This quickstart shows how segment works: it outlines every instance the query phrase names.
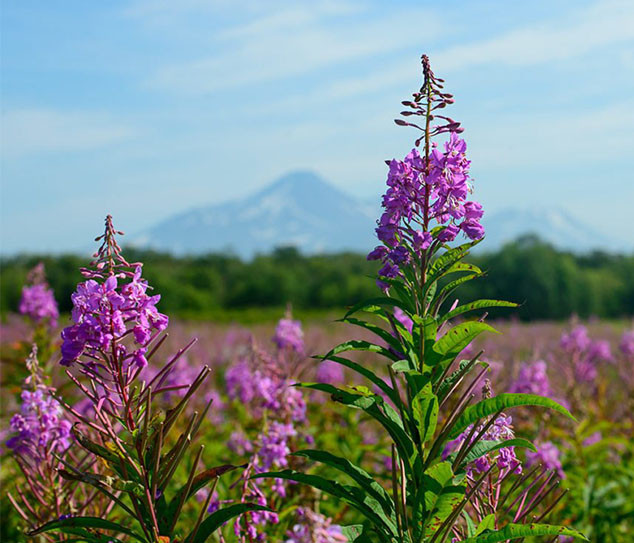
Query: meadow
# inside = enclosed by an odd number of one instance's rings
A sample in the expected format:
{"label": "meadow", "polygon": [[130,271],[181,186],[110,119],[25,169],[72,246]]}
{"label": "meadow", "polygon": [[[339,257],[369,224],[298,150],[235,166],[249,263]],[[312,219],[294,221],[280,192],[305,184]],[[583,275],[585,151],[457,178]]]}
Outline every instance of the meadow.
{"label": "meadow", "polygon": [[[335,543],[415,543],[590,540],[600,542],[630,542],[634,529],[633,391],[634,327],[625,306],[614,309],[612,321],[569,316],[556,322],[521,322],[517,302],[488,297],[484,286],[460,301],[464,287],[487,281],[487,272],[512,286],[513,275],[481,269],[468,254],[484,237],[482,205],[475,201],[461,125],[443,113],[454,101],[423,55],[423,85],[404,105],[398,124],[418,131],[414,147],[404,158],[391,160],[377,230],[378,246],[366,256],[375,266],[373,291],[338,307],[336,320],[296,318],[290,305],[275,322],[245,326],[173,318],[162,305],[160,286],[149,281],[152,263],[134,262],[121,247],[122,234],[108,215],[92,261],[82,263],[71,295],[62,294],[63,314],[43,264],[34,265],[13,297],[17,302],[2,324],[2,488],[1,541],[57,541],[169,543],[238,542]],[[567,266],[550,269],[554,291],[561,291],[575,271]],[[524,307],[558,306],[535,288]],[[587,295],[606,287],[601,274],[587,273]],[[615,281],[622,294],[632,290],[626,275]],[[526,261],[537,276],[547,262]],[[197,290],[185,281],[184,293]]]}

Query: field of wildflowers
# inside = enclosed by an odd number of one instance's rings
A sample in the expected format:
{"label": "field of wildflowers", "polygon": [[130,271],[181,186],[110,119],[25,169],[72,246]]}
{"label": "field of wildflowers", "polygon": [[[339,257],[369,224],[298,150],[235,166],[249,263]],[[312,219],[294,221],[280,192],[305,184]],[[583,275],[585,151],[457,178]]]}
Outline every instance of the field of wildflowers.
{"label": "field of wildflowers", "polygon": [[466,261],[470,249],[484,237],[482,206],[469,198],[473,190],[461,125],[443,113],[454,101],[423,55],[423,82],[396,123],[419,131],[414,147],[403,159],[390,161],[383,210],[376,231],[379,244],[367,258],[381,261],[376,296],[346,309],[339,323],[300,323],[288,309],[274,328],[262,325],[249,329],[203,323],[172,322],[160,309],[160,297],[143,278],[143,264],[126,261],[110,215],[93,261],[81,270],[84,280],[76,286],[70,317],[60,316],[42,266],[35,267],[23,289],[19,313],[2,326],[2,540],[174,543],[213,541],[313,543],[363,542],[416,543],[581,540],[627,542],[634,533],[633,389],[634,331],[630,323],[488,324],[486,309],[505,307],[512,316],[514,302],[488,299],[459,304],[460,285],[485,273]]}

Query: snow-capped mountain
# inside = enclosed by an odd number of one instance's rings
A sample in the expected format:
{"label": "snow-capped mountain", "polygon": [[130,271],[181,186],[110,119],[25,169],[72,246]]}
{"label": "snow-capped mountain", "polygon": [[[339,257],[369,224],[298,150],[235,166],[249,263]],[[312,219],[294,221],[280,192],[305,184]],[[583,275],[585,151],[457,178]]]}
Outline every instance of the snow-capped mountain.
{"label": "snow-capped mountain", "polygon": [[486,237],[480,247],[487,251],[495,250],[507,243],[527,234],[532,234],[560,249],[568,250],[579,253],[602,249],[606,251],[631,251],[634,247],[634,237],[627,244],[627,240],[612,236],[608,236],[575,218],[564,210],[559,208],[546,207],[534,209],[507,209],[485,215],[482,221],[486,231]]}
{"label": "snow-capped mountain", "polygon": [[279,246],[295,246],[308,253],[331,252],[347,250],[360,251],[373,246],[373,233],[376,214],[369,206],[334,187],[313,172],[301,171],[287,174],[254,195],[226,203],[199,207],[167,219],[132,240],[132,245],[170,251],[175,254],[189,254],[229,250],[240,256],[249,258],[258,253],[266,253]]}
{"label": "snow-capped mountain", "polygon": [[[258,253],[267,253],[277,247],[295,246],[305,253],[335,252],[347,250],[366,253],[377,244],[374,236],[375,220],[380,214],[378,194],[371,204],[359,200],[333,186],[314,173],[303,171],[287,174],[255,194],[238,200],[195,208],[167,219],[132,239],[132,245],[183,254],[230,251],[244,258],[250,258]],[[480,251],[493,251],[523,235],[534,234],[558,248],[581,252],[597,249],[612,251],[634,251],[634,239],[618,241],[599,232],[571,216],[565,210],[554,208],[536,209],[509,209],[485,214],[483,221],[487,233],[485,241],[476,249]]]}

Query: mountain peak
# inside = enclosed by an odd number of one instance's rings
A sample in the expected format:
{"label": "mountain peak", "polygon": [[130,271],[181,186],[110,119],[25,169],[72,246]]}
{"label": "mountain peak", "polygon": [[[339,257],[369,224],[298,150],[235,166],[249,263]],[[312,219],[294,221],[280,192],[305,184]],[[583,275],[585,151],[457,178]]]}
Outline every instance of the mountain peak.
{"label": "mountain peak", "polygon": [[[280,246],[294,246],[307,253],[347,251],[366,252],[377,244],[374,234],[376,218],[379,214],[378,199],[370,206],[329,183],[310,169],[288,172],[256,193],[241,199],[214,205],[201,206],[168,218],[132,240],[134,245],[182,254],[231,251],[247,259],[259,253],[267,253]],[[483,216],[487,234],[481,250],[497,250],[504,244],[527,234],[533,234],[559,248],[582,252],[598,248],[609,250],[631,250],[631,243],[620,242],[597,231],[590,225],[572,216],[564,209],[548,207],[535,207],[520,209],[506,209]]]}
{"label": "mountain peak", "polygon": [[136,238],[133,242],[137,245],[168,251],[178,254],[190,254],[225,250],[230,249],[246,259],[256,254],[269,252],[277,247],[293,245],[308,253],[331,252],[348,250],[363,251],[372,246],[374,229],[373,217],[367,211],[367,206],[332,185],[313,171],[301,170],[286,174],[251,196],[219,205],[202,206],[169,218]]}

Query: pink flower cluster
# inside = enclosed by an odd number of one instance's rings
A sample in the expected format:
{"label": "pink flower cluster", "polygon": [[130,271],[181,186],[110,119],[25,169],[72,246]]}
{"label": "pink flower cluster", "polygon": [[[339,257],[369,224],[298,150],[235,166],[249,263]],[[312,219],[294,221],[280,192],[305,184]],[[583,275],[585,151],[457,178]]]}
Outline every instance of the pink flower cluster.
{"label": "pink flower cluster", "polygon": [[526,454],[526,460],[527,466],[530,466],[540,462],[546,469],[555,471],[559,478],[565,478],[560,457],[561,453],[554,443],[547,441],[548,442],[536,443],[537,452],[528,451]]}
{"label": "pink flower cluster", "polygon": [[435,147],[427,160],[414,148],[403,161],[393,160],[389,163],[388,188],[383,198],[384,212],[378,222],[377,237],[384,244],[375,248],[368,256],[369,260],[381,260],[385,263],[378,275],[393,279],[398,275],[400,267],[410,261],[412,254],[418,254],[428,248],[434,240],[427,228],[431,220],[444,227],[437,236],[440,242],[452,242],[461,230],[471,240],[481,239],[485,232],[480,222],[484,211],[479,203],[466,200],[469,194],[469,170],[470,162],[466,157],[466,143],[453,131],[450,138],[444,145],[444,152]]}
{"label": "pink flower cluster", "polygon": [[349,540],[342,532],[341,527],[332,523],[331,519],[308,508],[301,507],[297,508],[298,521],[287,534],[286,543],[344,543]]}
{"label": "pink flower cluster", "polygon": [[[481,473],[489,469],[494,461],[500,470],[511,470],[518,474],[522,472],[522,466],[515,453],[514,447],[503,447],[492,453],[479,457],[472,463],[467,466],[467,473],[474,471]],[[501,442],[511,439],[515,437],[512,424],[512,417],[501,413],[488,428],[480,439],[486,441],[492,441]],[[472,433],[473,426],[471,425],[455,439],[447,443],[443,452],[443,459],[448,458],[451,454],[460,450],[464,442],[471,434],[472,443],[486,424],[483,423]]]}
{"label": "pink flower cluster", "polygon": [[569,332],[562,335],[560,342],[562,349],[571,356],[575,377],[577,381],[589,383],[594,382],[597,376],[597,362],[604,361],[612,362],[614,359],[611,350],[609,342],[604,340],[599,340],[593,341],[588,335],[587,328],[582,325],[578,325]]}
{"label": "pink flower cluster", "polygon": [[52,289],[47,285],[45,274],[44,266],[41,262],[29,272],[27,279],[27,285],[23,286],[19,309],[20,313],[27,316],[37,324],[47,320],[50,327],[55,329],[59,315],[58,307]]}
{"label": "pink flower cluster", "polygon": [[546,362],[541,360],[530,363],[522,363],[518,376],[515,382],[510,387],[509,392],[514,393],[523,393],[534,394],[547,397],[552,397],[552,391],[547,372],[547,367]]}
{"label": "pink flower cluster", "polygon": [[[120,286],[117,275],[110,275],[101,283],[93,279],[80,283],[72,297],[73,306],[72,317],[74,324],[64,329],[62,333],[62,365],[70,366],[83,355],[89,360],[88,365],[102,358],[101,353],[109,350],[116,341],[116,353],[122,366],[141,368],[147,366],[146,347],[153,335],[164,330],[168,324],[168,317],[158,312],[156,305],[160,299],[160,295],[151,296],[147,295],[148,285],[141,277],[141,269],[139,265],[130,281]],[[118,341],[125,337],[130,337],[129,347]]]}
{"label": "pink flower cluster", "polygon": [[58,308],[52,291],[46,284],[38,284],[36,285],[23,287],[19,310],[20,313],[27,316],[37,323],[49,319],[49,323],[52,329],[56,327],[59,314]]}
{"label": "pink flower cluster", "polygon": [[273,339],[273,342],[277,345],[279,349],[289,349],[299,354],[304,354],[304,345],[303,332],[300,321],[287,318],[283,318],[278,322]]}
{"label": "pink flower cluster", "polygon": [[10,430],[17,433],[7,441],[7,447],[19,455],[28,457],[38,461],[54,452],[61,453],[69,447],[71,442],[71,423],[63,418],[61,405],[50,393],[49,389],[43,385],[37,385],[34,390],[23,390],[21,396],[22,403],[20,413],[15,414],[10,420]]}

